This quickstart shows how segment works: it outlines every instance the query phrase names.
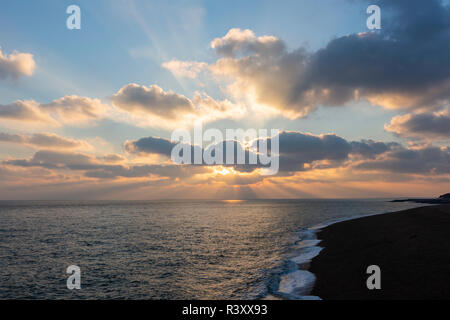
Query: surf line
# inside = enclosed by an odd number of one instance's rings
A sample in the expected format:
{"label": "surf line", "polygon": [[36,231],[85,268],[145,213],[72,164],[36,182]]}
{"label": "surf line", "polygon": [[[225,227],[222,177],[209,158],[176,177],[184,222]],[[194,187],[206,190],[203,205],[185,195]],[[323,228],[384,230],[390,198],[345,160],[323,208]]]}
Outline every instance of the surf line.
{"label": "surf line", "polygon": [[188,304],[190,305],[188,306],[183,307],[182,315],[209,315],[210,318],[214,317],[216,310],[217,307],[199,307],[193,306],[192,304]]}

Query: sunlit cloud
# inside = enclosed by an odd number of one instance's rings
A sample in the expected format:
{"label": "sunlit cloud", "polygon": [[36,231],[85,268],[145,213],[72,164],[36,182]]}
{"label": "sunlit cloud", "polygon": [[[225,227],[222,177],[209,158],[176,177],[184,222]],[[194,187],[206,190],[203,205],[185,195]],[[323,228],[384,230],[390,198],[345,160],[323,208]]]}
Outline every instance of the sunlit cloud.
{"label": "sunlit cloud", "polygon": [[10,54],[4,54],[0,47],[0,79],[4,79],[9,78],[16,79],[22,76],[29,77],[33,75],[36,65],[34,59],[33,54],[29,53],[23,53],[15,51]]}
{"label": "sunlit cloud", "polygon": [[234,103],[228,100],[216,100],[204,93],[200,93],[196,92],[192,100],[180,94],[170,91],[165,91],[157,85],[152,85],[147,87],[135,84],[128,84],[120,89],[117,93],[112,96],[112,102],[119,112],[116,120],[128,122],[140,126],[150,126],[166,128],[189,128],[197,121],[207,122],[227,118],[240,118],[244,116],[246,111],[245,106]]}
{"label": "sunlit cloud", "polygon": [[195,109],[193,103],[187,98],[171,91],[165,92],[163,89],[156,85],[152,85],[148,87],[142,86],[133,83],[127,85],[119,90],[112,98],[113,104],[117,107],[126,111],[150,114],[162,118],[169,119],[173,119],[188,113],[192,113]]}
{"label": "sunlit cloud", "polygon": [[417,139],[450,139],[450,112],[449,106],[440,111],[429,113],[425,112],[419,113],[413,113],[397,116],[391,119],[391,122],[387,125],[385,125],[385,129],[390,132],[392,132],[399,136]]}
{"label": "sunlit cloud", "polygon": [[18,100],[10,104],[4,105],[0,105],[0,120],[4,121],[23,122],[46,123],[44,124],[56,125],[57,123],[48,113],[41,109],[39,103],[32,101],[22,101]]}
{"label": "sunlit cloud", "polygon": [[0,105],[0,120],[6,121],[25,122],[31,122],[40,123],[53,126],[70,125],[84,125],[89,124],[104,117],[109,107],[101,103],[99,99],[93,99],[85,97],[81,97],[72,95],[61,98],[48,103],[39,103],[35,101],[21,101],[19,100],[7,105]]}
{"label": "sunlit cloud", "polygon": [[171,60],[162,64],[162,66],[172,72],[174,76],[179,77],[185,77],[193,79],[197,78],[198,74],[206,70],[209,64],[203,62],[187,61]]}
{"label": "sunlit cloud", "polygon": [[[284,116],[292,119],[309,115],[320,106],[344,106],[354,101],[364,100],[387,109],[429,110],[433,111],[446,104],[450,97],[450,67],[447,57],[450,53],[450,28],[447,22],[450,17],[450,9],[437,1],[433,1],[423,15],[405,14],[403,2],[380,1],[385,11],[394,20],[403,21],[401,26],[387,22],[379,32],[361,32],[336,38],[330,41],[324,48],[311,52],[304,47],[289,51],[284,41],[277,37],[270,35],[257,36],[252,30],[232,28],[222,37],[214,39],[210,45],[219,57],[215,62],[207,65],[211,76],[222,85],[226,84],[227,92],[237,100],[243,100],[251,106],[267,106],[279,111]],[[180,76],[194,78],[207,66],[201,62],[171,60],[164,65]],[[408,11],[423,11],[422,1],[408,1]],[[432,42],[433,46],[417,46],[425,38]],[[415,25],[429,26],[421,29],[415,28]]]}
{"label": "sunlit cloud", "polygon": [[4,133],[0,132],[0,142],[19,144],[28,146],[36,148],[57,149],[59,150],[64,149],[80,149],[87,150],[93,147],[87,142],[82,140],[78,140],[70,138],[66,138],[52,133],[41,133],[29,135],[19,134],[12,134]]}

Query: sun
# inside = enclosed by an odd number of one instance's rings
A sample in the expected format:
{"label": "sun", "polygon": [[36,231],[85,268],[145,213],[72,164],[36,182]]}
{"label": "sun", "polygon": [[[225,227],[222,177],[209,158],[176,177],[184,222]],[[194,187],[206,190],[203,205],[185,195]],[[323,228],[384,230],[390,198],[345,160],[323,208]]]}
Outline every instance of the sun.
{"label": "sun", "polygon": [[234,172],[235,171],[231,168],[221,167],[222,166],[215,168],[214,167],[214,171],[216,174],[225,175],[233,174]]}

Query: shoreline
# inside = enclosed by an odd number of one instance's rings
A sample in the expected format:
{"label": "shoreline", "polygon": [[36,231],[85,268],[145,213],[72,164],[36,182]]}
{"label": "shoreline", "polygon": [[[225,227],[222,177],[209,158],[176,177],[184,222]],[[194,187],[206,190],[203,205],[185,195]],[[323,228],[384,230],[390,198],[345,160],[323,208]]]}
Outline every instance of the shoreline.
{"label": "shoreline", "polygon": [[[411,209],[406,209],[400,211],[371,213],[329,220],[316,224],[300,231],[300,240],[294,248],[298,250],[296,255],[288,259],[291,264],[287,271],[280,273],[276,288],[263,299],[311,300],[322,300],[322,298],[312,293],[315,286],[317,276],[311,272],[311,263],[314,258],[317,257],[324,248],[319,244],[323,241],[318,236],[320,231],[330,226],[344,222],[351,221],[374,216],[391,214]],[[424,203],[423,206],[432,206],[428,203]],[[390,202],[397,202],[395,200]]]}
{"label": "shoreline", "polygon": [[[378,214],[329,223],[313,228],[320,243],[320,254],[313,257],[307,270],[315,276],[314,285],[309,295],[325,299],[450,299],[450,248],[448,227],[450,226],[450,205],[443,204],[422,207],[396,212]],[[381,290],[367,290],[366,281],[370,275],[366,274],[366,268],[370,265],[379,265],[381,269]]]}

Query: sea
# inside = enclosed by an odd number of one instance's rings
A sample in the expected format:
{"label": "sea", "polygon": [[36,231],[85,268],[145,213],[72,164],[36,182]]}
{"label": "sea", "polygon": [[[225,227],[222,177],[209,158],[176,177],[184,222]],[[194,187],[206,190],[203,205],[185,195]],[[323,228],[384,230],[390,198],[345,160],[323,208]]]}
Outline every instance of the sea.
{"label": "sea", "polygon": [[[327,224],[353,218],[402,210],[422,205],[405,202],[389,202],[390,199],[312,199],[308,200],[249,200],[227,201],[186,200],[162,201],[0,201],[0,299],[320,299],[308,295],[316,277],[307,270],[307,263],[321,251],[320,242],[316,238],[316,231]],[[80,289],[69,289],[67,283],[72,274],[67,272],[70,265],[79,267]]]}

